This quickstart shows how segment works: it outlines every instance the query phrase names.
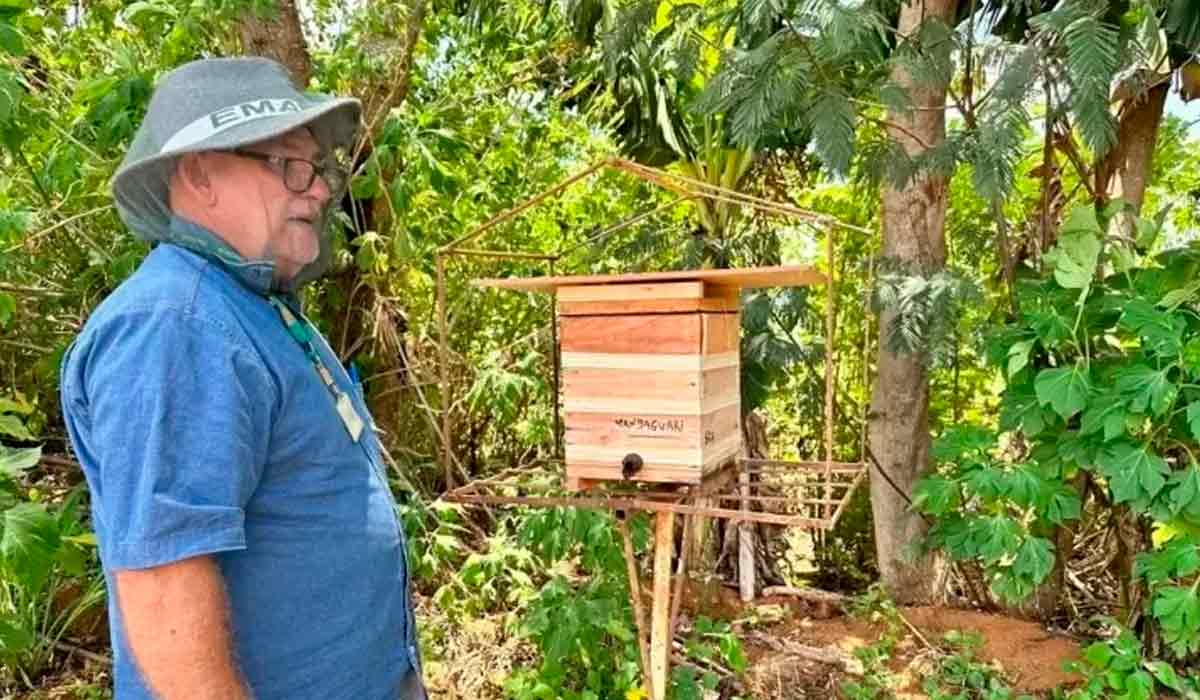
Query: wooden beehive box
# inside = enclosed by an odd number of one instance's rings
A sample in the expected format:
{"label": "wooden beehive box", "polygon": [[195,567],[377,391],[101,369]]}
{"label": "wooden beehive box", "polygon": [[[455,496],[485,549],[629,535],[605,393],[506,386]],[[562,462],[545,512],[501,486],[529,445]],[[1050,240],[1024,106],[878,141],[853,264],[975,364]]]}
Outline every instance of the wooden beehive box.
{"label": "wooden beehive box", "polygon": [[533,291],[556,291],[561,359],[567,487],[577,489],[605,481],[634,481],[693,485],[735,460],[741,448],[740,359],[740,290],[747,287],[790,286],[823,283],[825,277],[807,267],[776,267],[732,270],[704,270],[607,276],[551,277],[479,281],[481,285]]}

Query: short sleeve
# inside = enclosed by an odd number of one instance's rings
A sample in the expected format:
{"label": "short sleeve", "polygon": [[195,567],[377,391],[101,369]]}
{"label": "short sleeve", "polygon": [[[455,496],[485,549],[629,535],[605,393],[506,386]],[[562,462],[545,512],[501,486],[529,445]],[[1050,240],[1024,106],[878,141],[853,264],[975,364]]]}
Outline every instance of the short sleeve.
{"label": "short sleeve", "polygon": [[157,309],[115,315],[94,330],[83,371],[89,427],[88,440],[97,482],[92,491],[104,524],[101,550],[107,569],[147,569],[199,555],[246,548],[243,513],[260,480],[265,463],[277,390],[256,352],[215,322],[179,309]]}

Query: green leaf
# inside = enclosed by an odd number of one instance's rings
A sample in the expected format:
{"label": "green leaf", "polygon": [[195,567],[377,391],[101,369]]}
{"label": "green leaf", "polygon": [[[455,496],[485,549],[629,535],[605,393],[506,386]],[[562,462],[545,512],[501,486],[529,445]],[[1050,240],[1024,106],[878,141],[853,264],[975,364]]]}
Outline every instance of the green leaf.
{"label": "green leaf", "polygon": [[1151,409],[1152,414],[1156,416],[1163,415],[1173,404],[1178,392],[1178,387],[1167,378],[1170,368],[1159,370],[1141,364],[1121,369],[1116,376],[1116,389],[1127,396],[1130,410],[1136,413],[1145,413],[1147,406]]}
{"label": "green leaf", "polygon": [[1186,416],[1191,434],[1196,440],[1200,441],[1200,401],[1191,403],[1187,405]]}
{"label": "green leaf", "polygon": [[1013,571],[1019,575],[1029,577],[1036,585],[1044,580],[1051,570],[1054,563],[1053,546],[1048,540],[1038,537],[1028,537],[1021,546],[1013,563]]}
{"label": "green leaf", "polygon": [[1122,398],[1111,393],[1106,393],[1097,396],[1091,402],[1083,414],[1081,422],[1080,433],[1085,436],[1094,434],[1102,431],[1104,441],[1109,441],[1125,433],[1125,429],[1128,413],[1126,409],[1127,405]]}
{"label": "green leaf", "polygon": [[1165,639],[1177,655],[1182,656],[1200,650],[1200,601],[1197,597],[1196,591],[1189,587],[1168,586],[1159,589],[1153,600],[1152,613],[1162,626]]}
{"label": "green leaf", "polygon": [[37,465],[41,458],[41,447],[37,447],[18,449],[0,445],[0,474],[14,476],[24,470],[29,469]]}
{"label": "green leaf", "polygon": [[0,537],[0,557],[8,574],[21,583],[30,594],[40,590],[49,574],[54,562],[60,542],[56,519],[39,503],[21,503],[5,512],[3,519],[3,533]]}
{"label": "green leaf", "polygon": [[1178,515],[1185,512],[1193,517],[1200,518],[1200,468],[1193,464],[1186,469],[1173,475],[1171,480],[1174,485],[1169,497],[1169,505],[1172,513]]}
{"label": "green leaf", "polygon": [[0,49],[13,56],[21,57],[27,54],[23,38],[17,29],[9,23],[0,21]]}
{"label": "green leaf", "polygon": [[920,479],[914,488],[912,508],[931,515],[937,516],[953,511],[961,505],[961,499],[959,486],[957,482],[938,475],[934,475]]}
{"label": "green leaf", "polygon": [[1095,642],[1087,647],[1084,652],[1083,656],[1085,660],[1089,665],[1098,670],[1103,670],[1107,668],[1113,656],[1112,650],[1108,644],[1104,642]]}
{"label": "green leaf", "polygon": [[1154,695],[1154,680],[1146,671],[1138,671],[1125,677],[1125,692],[1124,697],[1128,700],[1150,700]]}
{"label": "green leaf", "polygon": [[25,92],[15,74],[9,69],[0,68],[0,125],[6,125],[12,121],[16,115]]}
{"label": "green leaf", "polygon": [[1000,429],[1006,431],[1020,429],[1029,437],[1039,435],[1053,419],[1054,413],[1049,409],[1044,409],[1040,403],[1031,386],[1023,385],[1018,387],[1010,387],[1001,400],[999,424]]}
{"label": "green leaf", "polygon": [[1163,686],[1179,692],[1183,690],[1180,679],[1171,665],[1162,661],[1145,662],[1146,669],[1150,671],[1153,675]]}
{"label": "green leaf", "polygon": [[1090,234],[1094,239],[1103,235],[1104,229],[1100,224],[1094,208],[1090,205],[1082,204],[1073,207],[1061,226],[1061,234]]}
{"label": "green leaf", "polygon": [[854,109],[847,95],[837,90],[827,90],[822,93],[812,106],[808,116],[811,124],[815,149],[830,170],[836,174],[845,174],[849,169],[855,139],[854,128],[855,114]]}
{"label": "green leaf", "polygon": [[1109,111],[1109,98],[1110,86],[1120,63],[1120,34],[1116,27],[1087,14],[1069,23],[1062,34],[1066,52],[1066,63],[1072,84],[1070,93],[1072,110],[1076,117],[1076,122],[1084,140],[1098,157],[1108,152],[1117,139],[1115,121]]}
{"label": "green leaf", "polygon": [[[1100,240],[1096,234],[1085,231],[1077,231],[1062,234],[1057,245],[1043,257],[1053,266],[1055,280],[1062,288],[1083,290],[1089,288],[1096,272],[1101,248]],[[1091,215],[1094,220],[1094,211]]]}
{"label": "green leaf", "polygon": [[1006,516],[998,515],[980,519],[978,531],[974,537],[978,553],[984,560],[993,563],[1000,561],[1017,550],[1021,543],[1021,529],[1019,524],[1014,520]]}
{"label": "green leaf", "polygon": [[931,453],[935,460],[942,462],[957,462],[966,457],[974,457],[984,454],[996,444],[996,436],[991,430],[975,425],[962,425],[949,428],[933,442]]}
{"label": "green leaf", "polygon": [[1079,519],[1081,512],[1081,501],[1078,495],[1068,487],[1060,487],[1052,491],[1041,507],[1042,515],[1049,521],[1057,525],[1063,525],[1066,521]]}
{"label": "green leaf", "polygon": [[1113,447],[1107,449],[1097,458],[1097,466],[1109,482],[1116,503],[1131,501],[1148,501],[1158,494],[1166,483],[1166,477],[1170,471],[1165,461],[1144,448],[1128,443],[1119,443]]}
{"label": "green leaf", "polygon": [[1119,321],[1120,326],[1137,334],[1143,341],[1143,345],[1160,356],[1174,357],[1181,352],[1182,335],[1186,324],[1178,314],[1157,308],[1146,299],[1136,298],[1128,301]]}
{"label": "green leaf", "polygon": [[1074,366],[1055,369],[1045,369],[1038,373],[1035,382],[1035,389],[1039,404],[1050,405],[1056,413],[1066,420],[1086,407],[1090,388],[1089,370],[1081,359]]}
{"label": "green leaf", "polygon": [[1135,575],[1142,577],[1153,586],[1165,581],[1191,575],[1200,569],[1200,553],[1194,543],[1184,539],[1175,539],[1167,543],[1161,550],[1140,553],[1135,560]]}
{"label": "green leaf", "polygon": [[0,656],[10,658],[20,655],[34,646],[36,639],[34,634],[25,625],[21,618],[15,616],[11,617],[0,618]]}
{"label": "green leaf", "polygon": [[35,439],[33,435],[29,432],[22,419],[16,415],[8,414],[0,414],[0,435],[4,435],[24,441],[31,441]]}
{"label": "green leaf", "polygon": [[1031,351],[1034,345],[1034,341],[1030,340],[1016,342],[1009,349],[1007,355],[1007,377],[1010,379],[1028,365],[1029,357]]}
{"label": "green leaf", "polygon": [[8,326],[16,310],[16,302],[15,297],[10,294],[4,293],[0,293],[0,328],[4,328]]}

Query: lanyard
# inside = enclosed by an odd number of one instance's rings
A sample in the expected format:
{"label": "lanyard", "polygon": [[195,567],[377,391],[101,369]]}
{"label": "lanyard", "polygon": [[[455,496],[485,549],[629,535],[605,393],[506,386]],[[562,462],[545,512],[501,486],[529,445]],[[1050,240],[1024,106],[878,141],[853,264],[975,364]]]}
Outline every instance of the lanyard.
{"label": "lanyard", "polygon": [[358,442],[364,427],[364,422],[347,394],[338,387],[333,377],[312,342],[312,331],[306,320],[297,317],[288,306],[275,295],[271,295],[268,300],[278,313],[290,335],[300,346],[335,401],[336,409],[343,424],[353,441]]}

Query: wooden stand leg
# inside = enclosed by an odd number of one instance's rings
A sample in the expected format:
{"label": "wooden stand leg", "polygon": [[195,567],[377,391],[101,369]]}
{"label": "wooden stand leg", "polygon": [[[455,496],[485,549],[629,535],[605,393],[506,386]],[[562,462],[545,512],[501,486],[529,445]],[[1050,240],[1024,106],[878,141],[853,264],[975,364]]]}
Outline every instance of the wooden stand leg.
{"label": "wooden stand leg", "polygon": [[656,700],[666,700],[668,684],[670,651],[672,644],[672,631],[670,627],[670,606],[671,560],[674,542],[674,513],[667,511],[659,511],[655,517],[655,538],[654,583],[651,634],[651,684],[653,696]]}
{"label": "wooden stand leg", "polygon": [[[741,601],[748,602],[754,599],[756,584],[756,562],[754,549],[753,524],[747,520],[737,521],[738,539],[738,556],[739,586]],[[743,469],[739,475],[740,492],[742,496],[741,503],[741,511],[749,512],[750,479],[747,472]]]}
{"label": "wooden stand leg", "polygon": [[618,519],[617,524],[622,536],[632,601],[638,638],[638,645],[644,682],[647,687],[649,700],[658,700],[653,693],[651,678],[651,668],[649,646],[645,617],[632,539],[627,522],[623,519]]}

